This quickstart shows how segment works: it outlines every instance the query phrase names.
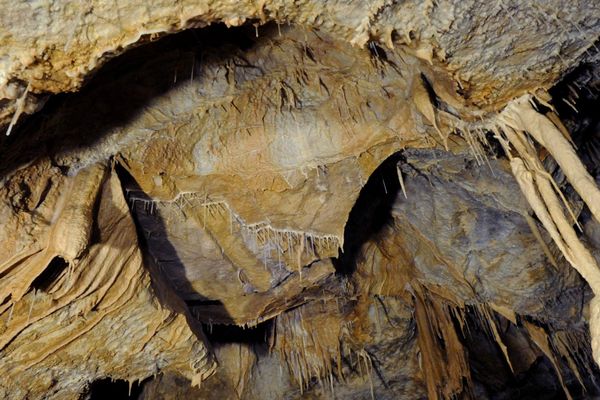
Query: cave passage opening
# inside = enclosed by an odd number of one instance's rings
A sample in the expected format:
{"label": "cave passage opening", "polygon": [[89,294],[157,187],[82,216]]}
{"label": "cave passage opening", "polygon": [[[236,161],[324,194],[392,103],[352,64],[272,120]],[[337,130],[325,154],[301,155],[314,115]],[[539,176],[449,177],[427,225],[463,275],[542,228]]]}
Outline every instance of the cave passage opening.
{"label": "cave passage opening", "polygon": [[67,269],[69,265],[67,261],[63,258],[59,256],[55,256],[50,262],[41,274],[37,276],[31,285],[32,289],[36,291],[48,291],[56,281]]}
{"label": "cave passage opening", "polygon": [[131,382],[121,379],[113,379],[108,377],[106,378],[98,379],[90,383],[86,393],[87,399],[92,400],[104,400],[108,399],[115,400],[123,400],[138,399],[142,392],[144,384],[152,378],[149,378],[143,381],[135,381]]}
{"label": "cave passage opening", "polygon": [[[59,108],[62,101],[76,101],[77,96],[85,96],[86,91],[93,90],[108,81],[113,73],[132,73],[133,82],[141,83],[143,89],[137,88],[133,97],[129,97],[128,89],[121,89],[119,101],[113,101],[114,90],[102,91],[105,97],[99,99],[102,105],[98,116],[93,116],[85,135],[67,138],[66,142],[74,146],[86,146],[99,138],[107,128],[106,121],[110,121],[109,127],[123,124],[148,103],[148,99],[159,96],[176,86],[178,81],[194,77],[196,62],[202,62],[202,44],[209,40],[212,46],[230,44],[246,50],[253,45],[249,34],[254,28],[248,25],[233,29],[220,25],[208,28],[188,30],[139,47],[129,51],[111,61],[96,74],[79,94],[58,96],[52,99],[41,114],[43,119]],[[400,166],[405,159],[401,151],[389,156],[371,175],[362,189],[349,215],[344,232],[344,248],[333,261],[337,274],[341,276],[348,276],[354,273],[361,256],[361,248],[368,240],[376,240],[382,229],[393,222],[391,211],[394,204],[401,197]],[[253,327],[247,328],[235,325],[215,324],[203,324],[204,331],[210,343],[216,347],[223,344],[238,343],[265,348],[273,331],[273,320],[268,320]],[[577,131],[589,133],[575,136],[583,158],[588,157],[588,169],[596,168],[595,177],[599,175],[600,155],[598,119],[594,113],[599,103],[597,96],[585,103],[580,102],[587,125]],[[105,378],[94,381],[90,386],[90,398],[138,398],[143,384]],[[68,263],[60,257],[55,257],[44,271],[32,284],[35,290],[48,290],[54,282],[68,267]],[[163,52],[173,51],[177,49],[173,59],[165,68],[164,80],[149,83],[144,76],[144,68],[153,64],[147,62]],[[49,147],[56,146],[60,139],[52,135],[43,145]],[[89,113],[82,113],[72,125],[81,124],[81,118],[89,118]],[[560,113],[566,115],[572,112],[563,104]],[[378,47],[372,47],[378,56],[386,53]],[[27,121],[19,129],[38,123]],[[19,136],[14,134],[10,140],[15,140]],[[151,85],[153,92],[146,91]]]}
{"label": "cave passage opening", "polygon": [[403,152],[396,152],[383,161],[373,172],[361,190],[357,199],[349,214],[344,231],[344,247],[333,261],[337,274],[343,276],[350,276],[355,272],[361,253],[362,246],[369,240],[375,239],[385,226],[394,222],[391,213],[393,205],[396,201],[401,190],[400,177],[401,171],[399,166],[404,160]]}

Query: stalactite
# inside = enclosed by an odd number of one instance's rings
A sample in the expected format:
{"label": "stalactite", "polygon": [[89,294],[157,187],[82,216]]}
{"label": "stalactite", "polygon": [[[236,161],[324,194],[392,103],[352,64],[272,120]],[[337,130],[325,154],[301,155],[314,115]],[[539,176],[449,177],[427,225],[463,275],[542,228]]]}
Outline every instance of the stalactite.
{"label": "stalactite", "polygon": [[[7,370],[5,364],[0,365],[0,369],[14,373],[27,371],[35,367],[43,366],[49,358],[54,357],[63,349],[80,340],[106,320],[110,318],[116,319],[120,313],[144,296],[149,297],[149,278],[142,264],[142,257],[137,246],[133,221],[127,217],[127,205],[121,193],[121,185],[114,171],[109,173],[104,165],[100,165],[72,178],[64,202],[59,198],[56,210],[57,215],[54,225],[48,226],[48,244],[46,249],[20,261],[26,267],[22,270],[11,268],[8,277],[23,284],[35,278],[44,270],[37,265],[41,256],[46,257],[45,253],[64,259],[69,266],[55,277],[48,289],[39,290],[35,287],[23,289],[24,296],[13,288],[10,294],[11,307],[0,335],[0,351],[9,352],[12,358],[19,361],[18,365]],[[149,307],[162,315],[162,319],[153,332],[148,332],[145,343],[155,338],[158,330],[173,337],[173,349],[187,342],[187,352],[196,340],[182,317],[155,304]],[[215,366],[205,348],[200,347],[189,354],[194,367],[186,367],[190,377],[199,383],[214,371]],[[98,242],[90,243],[91,226],[94,222],[99,233]],[[68,319],[59,325],[48,317],[59,314],[68,315]],[[45,336],[30,336],[36,329],[45,329]],[[164,323],[166,312],[169,321]],[[98,201],[98,208],[93,207]]]}
{"label": "stalactite", "polygon": [[[312,377],[328,382],[332,394],[334,377],[341,380],[341,354],[343,350],[341,343],[341,335],[344,323],[339,315],[331,312],[336,308],[334,302],[327,302],[324,309],[322,305],[315,303],[308,304],[304,307],[309,316],[303,316],[303,307],[298,308],[279,315],[276,320],[276,337],[273,343],[273,349],[277,351],[286,362],[291,373],[302,392],[307,389]],[[363,355],[362,362],[368,356]]]}
{"label": "stalactite", "polygon": [[415,317],[418,333],[418,342],[422,359],[422,370],[426,378],[427,391],[429,399],[447,399],[459,397],[469,391],[472,386],[471,381],[471,375],[466,353],[455,329],[451,313],[452,306],[445,302],[417,284],[412,287],[415,310]]}
{"label": "stalactite", "polygon": [[259,254],[276,249],[280,253],[285,252],[297,254],[297,248],[302,247],[301,255],[316,256],[328,250],[336,250],[344,245],[341,238],[330,234],[286,228],[273,227],[269,221],[263,221],[252,223],[248,223],[230,207],[226,201],[217,200],[213,201],[208,201],[208,195],[194,192],[181,192],[173,200],[159,200],[146,198],[135,194],[136,190],[128,189],[127,193],[130,206],[132,210],[136,210],[136,204],[140,203],[148,214],[152,215],[158,210],[165,210],[169,212],[174,204],[180,211],[187,207],[193,208],[200,207],[203,215],[202,222],[205,230],[209,215],[213,216],[217,213],[223,212],[227,214],[231,233],[233,233],[233,227],[236,223],[243,235],[247,236],[249,244],[254,252]]}
{"label": "stalactite", "polygon": [[44,244],[43,239],[30,251],[12,263],[2,266],[5,271],[9,270],[15,266],[26,262],[29,267],[16,277],[6,282],[0,290],[0,298],[5,299],[10,297],[12,302],[19,301],[29,289],[32,283],[48,266],[54,257],[60,257],[70,263],[74,263],[85,249],[89,241],[92,227],[92,210],[101,182],[104,178],[106,167],[100,164],[80,172],[77,176],[68,179],[67,189],[59,200],[53,219],[50,231]]}
{"label": "stalactite", "polygon": [[[585,202],[596,219],[600,222],[600,191],[572,147],[558,127],[532,107],[533,99],[529,94],[511,102],[499,116],[498,121],[505,139],[500,138],[511,161],[511,166],[514,175],[530,205],[552,238],[567,260],[586,280],[596,296],[600,295],[600,268],[592,255],[578,237],[565,216],[558,196],[562,195],[540,162],[537,153],[527,141],[526,134],[530,134],[538,143],[546,148],[557,162],[573,187]],[[600,364],[600,304],[596,298],[591,301],[590,328],[592,339],[592,347],[596,362]],[[569,206],[562,196],[564,206],[569,210]]]}

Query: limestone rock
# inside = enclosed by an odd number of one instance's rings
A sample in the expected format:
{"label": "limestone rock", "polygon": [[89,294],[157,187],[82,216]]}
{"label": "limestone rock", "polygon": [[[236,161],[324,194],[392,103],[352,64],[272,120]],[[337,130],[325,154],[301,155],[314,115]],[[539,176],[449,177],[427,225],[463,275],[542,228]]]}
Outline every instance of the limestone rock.
{"label": "limestone rock", "polygon": [[502,0],[490,6],[481,2],[425,1],[365,3],[361,1],[325,3],[309,0],[298,5],[291,1],[263,2],[222,0],[215,2],[188,0],[174,4],[160,0],[149,2],[133,1],[121,2],[117,5],[100,0],[84,3],[50,3],[21,1],[3,3],[0,22],[5,28],[0,40],[2,50],[0,68],[0,98],[8,101],[1,114],[3,123],[16,122],[21,112],[32,113],[45,95],[78,89],[86,78],[108,59],[128,48],[148,42],[162,35],[194,27],[203,27],[220,21],[229,26],[238,26],[246,21],[288,23],[321,29],[350,43],[363,46],[371,40],[384,44],[389,48],[399,44],[408,45],[418,57],[437,64],[451,74],[463,88],[465,101],[496,108],[516,94],[539,87],[547,87],[576,62],[587,58],[599,31],[597,6],[581,0],[525,3]]}
{"label": "limestone rock", "polygon": [[548,2],[404,1],[213,1],[35,2],[0,2],[0,127],[11,134],[0,140],[0,394],[5,398],[97,398],[103,384],[112,396],[129,384],[140,398],[283,398],[410,399],[552,397],[582,398],[598,395],[598,368],[590,351],[599,341],[595,274],[600,250],[595,198],[600,175],[597,108],[599,11],[595,4],[554,0]]}

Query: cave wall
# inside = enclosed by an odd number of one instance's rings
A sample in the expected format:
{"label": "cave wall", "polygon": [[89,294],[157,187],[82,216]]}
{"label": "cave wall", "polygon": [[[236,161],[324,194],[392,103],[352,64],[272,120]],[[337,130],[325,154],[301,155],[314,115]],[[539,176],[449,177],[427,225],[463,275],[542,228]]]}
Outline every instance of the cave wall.
{"label": "cave wall", "polygon": [[[521,193],[497,127],[501,110],[514,97],[534,92],[535,112],[546,118],[561,118],[593,178],[598,179],[596,105],[598,10],[584,3],[436,2],[247,3],[138,4],[10,3],[0,15],[7,30],[1,38],[0,86],[3,99],[0,125],[11,134],[1,139],[0,238],[0,393],[7,398],[95,398],[102,382],[141,382],[139,398],[489,398],[584,397],[597,394],[597,367],[592,358],[589,303],[593,293]],[[597,256],[598,222],[548,153],[535,148],[584,230],[579,239]]]}

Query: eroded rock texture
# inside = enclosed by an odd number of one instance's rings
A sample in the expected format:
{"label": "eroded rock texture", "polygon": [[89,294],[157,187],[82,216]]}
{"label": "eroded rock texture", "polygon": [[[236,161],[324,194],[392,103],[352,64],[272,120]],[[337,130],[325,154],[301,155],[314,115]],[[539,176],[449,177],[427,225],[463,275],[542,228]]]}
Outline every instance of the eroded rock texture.
{"label": "eroded rock texture", "polygon": [[3,5],[0,62],[1,125],[11,134],[0,141],[0,394],[6,398],[98,398],[122,395],[145,399],[214,398],[262,399],[267,398],[437,399],[464,398],[587,398],[598,395],[597,339],[599,226],[596,201],[600,171],[597,49],[600,13],[596,4],[558,1],[525,4],[509,2],[281,2],[71,3],[20,2]]}
{"label": "eroded rock texture", "polygon": [[572,65],[584,58],[588,58],[598,31],[598,5],[583,0],[567,2],[563,0],[523,2],[503,0],[490,4],[478,1],[375,1],[306,1],[299,3],[291,1],[209,1],[183,0],[175,3],[163,0],[119,2],[115,4],[101,0],[83,3],[75,2],[7,1],[2,4],[1,24],[6,28],[0,40],[2,51],[0,55],[0,98],[7,103],[2,109],[2,122],[10,123],[13,113],[33,112],[46,94],[75,90],[80,87],[84,78],[106,60],[132,46],[139,45],[165,33],[222,22],[229,26],[237,26],[247,21],[260,25],[269,21],[314,27],[355,45],[363,45],[372,40],[389,46],[404,45],[422,59],[439,61],[460,85],[468,102],[492,108],[524,91],[549,86]]}

